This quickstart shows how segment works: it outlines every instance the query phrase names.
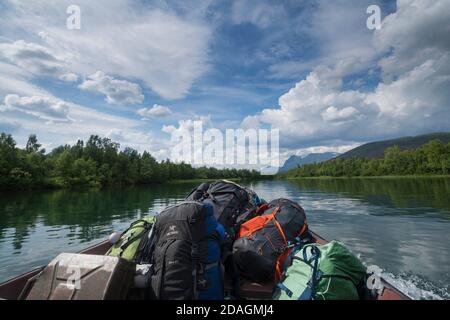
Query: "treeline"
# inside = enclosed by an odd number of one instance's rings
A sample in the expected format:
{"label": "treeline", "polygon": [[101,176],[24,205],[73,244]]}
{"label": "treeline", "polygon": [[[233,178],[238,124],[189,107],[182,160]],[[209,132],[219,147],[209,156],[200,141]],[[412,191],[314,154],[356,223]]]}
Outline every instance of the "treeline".
{"label": "treeline", "polygon": [[35,135],[30,135],[25,148],[20,150],[10,134],[0,133],[0,189],[11,189],[57,187],[73,187],[82,186],[97,187],[115,185],[127,185],[160,183],[172,180],[201,179],[228,179],[237,178],[248,179],[260,177],[260,173],[254,170],[220,169],[205,167],[195,168],[185,163],[173,163],[168,160],[159,162],[147,152],[140,153],[136,150],[128,147],[120,150],[120,144],[107,138],[102,138],[96,135],[91,136],[87,142],[80,140],[74,145],[59,146],[48,153],[41,147]]}
{"label": "treeline", "polygon": [[397,146],[391,147],[385,150],[384,157],[377,159],[368,159],[356,157],[346,159],[340,158],[333,159],[326,162],[304,165],[279,176],[283,177],[291,178],[294,177],[313,177],[328,176],[332,177],[355,176],[377,176],[400,175],[446,175],[450,174],[450,143],[445,145],[439,140],[433,140],[428,143],[414,150],[402,150]]}

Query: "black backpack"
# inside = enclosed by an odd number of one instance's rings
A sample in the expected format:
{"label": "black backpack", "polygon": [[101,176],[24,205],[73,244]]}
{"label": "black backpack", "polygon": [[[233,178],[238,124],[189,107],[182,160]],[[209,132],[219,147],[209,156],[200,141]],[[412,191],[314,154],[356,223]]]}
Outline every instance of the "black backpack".
{"label": "black backpack", "polygon": [[239,225],[256,215],[257,208],[261,201],[260,200],[256,193],[233,182],[225,180],[221,180],[210,184],[208,183],[203,183],[197,187],[187,196],[186,200],[196,200],[204,202],[208,202],[212,204],[214,208],[214,214],[217,220],[224,228],[227,234],[227,237],[231,243],[239,227]]}
{"label": "black backpack", "polygon": [[220,253],[219,248],[220,236],[217,232],[217,223],[213,215],[213,207],[196,201],[188,201],[167,208],[158,215],[153,228],[151,254],[152,273],[150,284],[151,298],[155,299],[170,300],[216,299],[223,298],[223,289],[220,289],[222,278],[219,272],[220,266]]}
{"label": "black backpack", "polygon": [[264,283],[270,280],[280,280],[285,261],[290,251],[289,246],[296,241],[302,241],[309,236],[308,227],[305,213],[299,204],[287,199],[280,198],[272,201],[267,205],[260,207],[265,210],[261,215],[254,218],[241,225],[238,235],[240,237],[233,242],[233,259],[240,273],[244,275],[248,278],[259,283]]}

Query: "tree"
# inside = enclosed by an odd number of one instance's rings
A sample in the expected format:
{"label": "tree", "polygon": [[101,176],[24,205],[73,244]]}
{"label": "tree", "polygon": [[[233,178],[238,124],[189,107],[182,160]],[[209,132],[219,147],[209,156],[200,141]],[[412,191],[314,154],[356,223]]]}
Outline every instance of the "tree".
{"label": "tree", "polygon": [[190,164],[182,163],[174,163],[169,160],[159,162],[147,152],[141,154],[136,150],[128,147],[119,152],[120,145],[108,138],[92,135],[86,143],[79,139],[75,145],[67,145],[56,147],[47,155],[34,134],[30,135],[24,149],[19,149],[11,135],[3,133],[0,136],[0,188],[23,188],[40,187],[49,185],[69,187],[119,185],[145,184],[178,179],[206,178],[210,179],[225,178],[239,178],[259,177],[258,172],[246,170],[207,168],[193,168]]}
{"label": "tree", "polygon": [[0,135],[0,182],[1,186],[9,186],[13,182],[11,179],[10,173],[17,161],[16,143],[10,134],[2,133]]}
{"label": "tree", "polygon": [[35,134],[31,134],[33,135],[30,135],[26,144],[26,146],[25,150],[30,153],[35,153],[40,152],[38,153],[44,154],[45,153],[45,149],[41,149],[40,151],[41,144],[39,144],[37,138]]}

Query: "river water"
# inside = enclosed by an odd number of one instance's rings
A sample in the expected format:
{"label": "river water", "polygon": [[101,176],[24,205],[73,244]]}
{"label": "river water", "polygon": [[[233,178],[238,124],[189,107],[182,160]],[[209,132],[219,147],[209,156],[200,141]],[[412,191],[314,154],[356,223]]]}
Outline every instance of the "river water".
{"label": "river water", "polygon": [[[242,183],[252,188],[266,200],[283,197],[299,202],[306,211],[310,228],[329,240],[335,239],[341,241],[360,257],[366,265],[375,265],[380,267],[386,277],[407,294],[416,299],[450,299],[450,178],[382,178],[376,179],[345,179],[257,181]],[[77,191],[70,190],[44,191],[26,191],[10,193],[0,193],[0,281],[47,263],[60,252],[75,252],[106,237],[114,230],[123,230],[134,220],[142,215],[159,212],[165,207],[181,200],[196,185],[192,183],[180,183],[146,187],[138,187]]]}

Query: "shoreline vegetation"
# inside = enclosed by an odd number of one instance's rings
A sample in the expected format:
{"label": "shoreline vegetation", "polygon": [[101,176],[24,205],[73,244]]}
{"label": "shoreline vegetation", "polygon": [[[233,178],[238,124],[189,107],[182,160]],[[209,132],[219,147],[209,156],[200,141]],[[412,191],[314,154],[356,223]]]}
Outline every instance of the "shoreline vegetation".
{"label": "shoreline vegetation", "polygon": [[373,176],[340,176],[336,177],[332,176],[325,176],[303,177],[291,177],[281,178],[281,180],[346,180],[371,179],[375,180],[378,179],[382,180],[383,179],[387,180],[392,179],[392,180],[397,179],[411,179],[444,178],[450,178],[450,174],[446,175],[437,175],[431,174],[429,175],[395,175]]}
{"label": "shoreline vegetation", "polygon": [[274,176],[265,176],[254,170],[240,169],[219,169],[212,167],[201,167],[195,168],[185,163],[173,163],[168,160],[159,162],[146,151],[142,153],[128,147],[120,151],[120,144],[93,134],[86,143],[79,139],[76,144],[60,146],[47,153],[41,147],[35,135],[30,135],[26,145],[23,149],[16,147],[16,143],[10,134],[0,133],[0,191],[32,189],[62,189],[116,187],[138,185],[152,185],[164,183],[187,183],[211,181],[221,179],[227,179],[236,181],[262,179],[283,179],[287,180],[308,179],[379,179],[450,178],[450,143],[444,144],[438,140],[434,140],[414,150],[403,150],[396,146],[385,149],[384,157],[369,159],[356,157],[352,158],[337,158],[320,163],[308,164]]}
{"label": "shoreline vegetation", "polygon": [[427,177],[450,177],[450,143],[445,144],[438,140],[433,140],[413,150],[403,150],[397,146],[391,147],[386,149],[382,158],[363,158],[359,157],[345,158],[338,157],[324,162],[308,164],[278,175],[277,178],[282,179],[322,179],[345,178],[404,178],[408,177],[412,178]]}
{"label": "shoreline vegetation", "polygon": [[97,188],[113,186],[150,185],[172,182],[182,182],[224,179],[258,179],[262,177],[258,171],[243,169],[219,169],[211,167],[193,167],[189,164],[183,163],[174,163],[167,160],[158,162],[147,150],[140,154],[137,150],[127,147],[120,151],[120,144],[108,138],[102,138],[93,134],[86,143],[79,139],[75,145],[59,146],[48,153],[42,148],[35,135],[30,135],[24,149],[16,147],[16,143],[10,134],[0,133],[0,190],[45,189],[76,188]]}

